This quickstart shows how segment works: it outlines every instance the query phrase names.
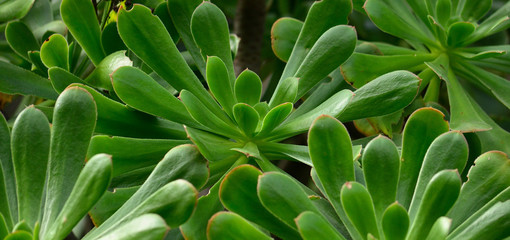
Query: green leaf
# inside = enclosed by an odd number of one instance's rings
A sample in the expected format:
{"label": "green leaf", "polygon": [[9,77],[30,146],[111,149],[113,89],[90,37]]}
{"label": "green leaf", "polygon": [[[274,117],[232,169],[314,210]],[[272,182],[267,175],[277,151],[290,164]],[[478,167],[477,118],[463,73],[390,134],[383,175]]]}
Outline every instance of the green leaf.
{"label": "green leaf", "polygon": [[[307,92],[330,73],[337,68],[350,57],[353,52],[356,45],[357,38],[355,29],[350,26],[342,25],[333,27],[328,30],[317,40],[304,59],[294,75],[296,77],[300,79],[299,84],[297,98],[304,96]],[[298,100],[295,98],[294,102]]]}
{"label": "green leaf", "polygon": [[54,89],[59,93],[63,92],[70,84],[74,83],[78,83],[85,84],[85,82],[81,79],[68,71],[63,69],[59,67],[53,67],[48,70],[48,72],[49,78]]}
{"label": "green leaf", "polygon": [[105,153],[112,155],[113,167],[113,178],[124,173],[148,166],[154,165],[158,163],[170,149],[179,145],[190,143],[190,141],[186,140],[156,139],[142,139],[100,135],[96,135],[91,140],[87,155],[88,159],[98,153]]}
{"label": "green leaf", "polygon": [[461,15],[464,19],[469,20],[478,20],[484,16],[491,8],[492,4],[492,0],[464,0],[466,1],[461,1],[462,5],[458,7],[457,11],[461,10]]}
{"label": "green leaf", "polygon": [[381,223],[385,238],[388,240],[404,240],[407,234],[409,226],[409,218],[406,209],[401,205],[397,202],[392,204],[384,211],[382,219],[382,223]]}
{"label": "green leaf", "polygon": [[66,70],[69,70],[69,52],[68,45],[66,40],[63,35],[57,34],[52,34],[50,38],[43,43],[41,47],[40,53],[41,59],[45,66],[49,68],[57,66]]}
{"label": "green leaf", "polygon": [[16,231],[12,233],[11,233],[4,238],[4,240],[32,240],[33,238],[32,234],[29,233],[29,232],[22,230],[18,231]]}
{"label": "green leaf", "polygon": [[176,43],[179,41],[180,37],[174,24],[171,18],[169,9],[168,4],[166,1],[162,1],[154,10],[154,14],[159,17],[161,21],[162,21],[170,35],[174,43]]}
{"label": "green leaf", "polygon": [[123,224],[116,229],[104,236],[98,239],[103,240],[115,239],[134,240],[156,240],[163,239],[169,228],[168,227],[163,219],[159,215],[151,213],[147,213],[131,220]]}
{"label": "green leaf", "polygon": [[11,134],[5,118],[2,113],[0,116],[0,142],[4,143],[0,145],[0,170],[2,179],[0,180],[0,184],[3,184],[0,188],[0,198],[3,202],[5,199],[5,203],[0,205],[0,216],[2,214],[9,229],[11,229],[15,222],[17,222],[18,217],[17,196],[16,187],[15,172],[12,160],[11,153]]}
{"label": "green leaf", "polygon": [[234,95],[234,91],[230,80],[228,70],[225,65],[221,58],[216,56],[212,56],[207,58],[206,74],[206,79],[210,90],[215,98],[220,104],[225,112],[230,116],[232,116],[232,109],[236,102]]}
{"label": "green leaf", "polygon": [[53,88],[50,81],[36,74],[9,63],[0,60],[0,91],[4,93],[11,94],[36,95],[34,96],[50,99],[57,99],[58,95]]}
{"label": "green leaf", "polygon": [[[421,53],[416,53],[401,55],[386,55],[382,56],[378,55],[373,55],[361,53],[354,53],[341,67],[342,74],[347,81],[356,88],[359,88],[372,81],[382,75],[397,70],[408,70],[412,71],[423,66],[424,62],[431,61],[434,59],[434,55],[430,54],[426,54],[419,52]],[[365,69],[362,71],[359,69]]]}
{"label": "green leaf", "polygon": [[294,220],[300,214],[305,211],[311,211],[315,213],[320,214],[319,210],[317,208],[308,197],[306,193],[295,180],[281,173],[273,172],[266,173],[259,177],[257,188],[257,194],[263,206],[279,219],[288,225],[297,230],[297,226]]}
{"label": "green leaf", "polygon": [[36,73],[45,77],[49,76],[48,75],[48,69],[44,64],[41,59],[40,52],[38,51],[30,51],[32,52],[28,52],[28,57],[32,63],[33,64],[32,69],[32,71]]}
{"label": "green leaf", "polygon": [[163,139],[186,139],[186,134],[182,126],[182,125],[129,109],[127,106],[106,97],[92,88],[79,84],[74,84],[71,86],[78,86],[88,91],[93,97],[98,107],[98,121],[95,132],[110,135],[130,137],[152,138]]}
{"label": "green leaf", "polygon": [[459,65],[456,70],[460,67],[461,71],[466,74],[472,79],[476,80],[477,82],[482,84],[489,89],[496,98],[508,108],[510,108],[510,98],[509,94],[507,94],[510,90],[510,82],[506,79],[485,70],[472,64],[459,61]]}
{"label": "green leaf", "polygon": [[[99,227],[90,233],[86,235],[84,239],[94,239],[105,235],[114,229],[118,228],[123,224],[135,218],[147,213],[155,213],[161,216],[169,227],[173,228],[177,227],[186,221],[191,215],[196,204],[198,193],[191,183],[181,179],[178,179],[163,186],[146,198],[140,200],[144,201],[127,209],[125,207],[127,203],[120,209],[108,220]],[[118,218],[114,220],[110,220],[115,217]],[[121,210],[129,210],[122,212]],[[138,191],[142,190],[143,187]]]}
{"label": "green leaf", "polygon": [[75,226],[99,200],[106,190],[111,180],[113,168],[112,164],[111,155],[99,154],[91,158],[87,163],[79,175],[75,185],[67,200],[58,216],[51,224],[51,226],[42,239],[63,239],[72,231]]}
{"label": "green leaf", "polygon": [[427,240],[445,240],[449,232],[451,224],[451,219],[450,219],[446,217],[441,217],[436,220],[436,221],[432,227],[426,239]]}
{"label": "green leaf", "polygon": [[490,208],[483,212],[484,213],[480,216],[461,232],[460,232],[454,236],[450,235],[447,239],[453,239],[457,240],[466,239],[499,239],[508,238],[509,234],[510,224],[509,218],[510,214],[510,200],[505,200],[507,201],[497,203]]}
{"label": "green leaf", "polygon": [[90,140],[96,124],[97,112],[97,108],[92,96],[84,89],[77,87],[71,87],[62,92],[56,102],[52,121],[53,125],[51,135],[50,154],[48,164],[48,170],[46,182],[46,198],[43,218],[41,226],[41,236],[44,236],[50,226],[56,219],[70,194],[83,166]]}
{"label": "green leaf", "polygon": [[346,214],[361,236],[373,235],[375,238],[379,238],[379,235],[373,203],[369,193],[364,186],[357,182],[347,182],[342,186],[340,195],[341,199],[341,203]]}
{"label": "green leaf", "polygon": [[[312,110],[305,113],[290,120],[286,121],[274,130],[271,134],[269,138],[272,139],[282,139],[297,135],[298,134],[306,132],[312,124],[315,119],[321,115],[330,115],[336,117],[341,116],[342,114],[349,105],[351,100],[353,97],[353,93],[349,90],[342,90],[332,96],[328,99]],[[289,118],[293,117],[291,115]]]}
{"label": "green leaf", "polygon": [[273,108],[280,104],[288,102],[293,103],[294,103],[298,93],[298,87],[300,79],[295,77],[290,77],[285,79],[284,79],[278,84],[282,87],[277,88],[274,93],[269,104],[269,108]]}
{"label": "green leaf", "polygon": [[415,18],[415,16],[407,9],[405,5],[400,2],[383,1],[373,0],[366,0],[364,8],[370,18],[378,28],[385,32],[400,38],[419,41],[427,44],[434,43],[430,32],[424,23]]}
{"label": "green leaf", "polygon": [[100,28],[92,2],[87,0],[62,0],[60,11],[62,19],[73,36],[84,50],[93,63],[97,66],[105,56],[101,43]]}
{"label": "green leaf", "polygon": [[451,15],[452,4],[450,0],[438,0],[435,7],[437,19],[439,23],[443,26],[447,26],[449,20]]}
{"label": "green leaf", "polygon": [[191,32],[195,41],[195,42],[200,49],[203,56],[218,56],[225,64],[229,78],[230,85],[233,86],[235,79],[232,56],[230,49],[230,42],[229,27],[226,18],[221,10],[215,5],[210,2],[204,1],[194,11],[191,18]]}
{"label": "green leaf", "polygon": [[369,83],[358,89],[354,92],[354,96],[343,112],[339,116],[335,116],[343,122],[364,118],[384,115],[396,112],[411,104],[417,94],[421,81],[416,75],[406,71],[395,71],[383,75],[373,80]]}
{"label": "green leaf", "polygon": [[230,240],[257,239],[273,239],[261,232],[261,231],[238,215],[234,213],[226,212],[221,212],[214,215],[209,221],[207,228],[207,235],[208,239]]}
{"label": "green leaf", "polygon": [[115,52],[123,50],[127,50],[126,46],[123,42],[119,35],[116,22],[111,22],[105,26],[101,33],[101,44],[103,49],[105,53],[105,55],[109,55]]}
{"label": "green leaf", "polygon": [[271,29],[271,46],[274,54],[281,60],[285,62],[289,60],[290,56],[299,36],[300,33],[303,26],[303,22],[293,18],[288,17],[284,17],[277,20],[273,25]]}
{"label": "green leaf", "polygon": [[[267,113],[262,122],[262,127],[258,135],[258,136],[262,136],[266,135],[272,131],[278,126],[288,117],[291,112],[293,108],[293,107],[292,103],[287,102],[279,105],[273,108]],[[272,137],[275,134],[271,134]]]}
{"label": "green leaf", "polygon": [[339,187],[348,181],[354,181],[354,175],[352,147],[349,134],[341,122],[329,116],[321,116],[314,121],[310,129],[308,136],[308,142],[310,154],[313,165],[330,201],[337,210],[341,209]]}
{"label": "green leaf", "polygon": [[336,231],[324,218],[317,214],[313,212],[307,211],[299,215],[295,220],[299,231],[304,240],[319,240],[324,239],[339,240],[346,239]]}
{"label": "green leaf", "polygon": [[451,121],[451,129],[466,132],[490,130],[491,126],[485,122],[476,109],[471,103],[469,97],[453,72],[445,63],[446,59],[445,60],[446,55],[444,55],[435,61],[426,63],[440,78],[446,81],[448,93],[451,112],[450,123]]}
{"label": "green leaf", "polygon": [[488,17],[477,27],[476,31],[468,42],[470,44],[480,39],[488,36],[508,28],[510,25],[510,18],[507,16],[510,12],[510,1],[501,6],[493,13]]}
{"label": "green leaf", "polygon": [[295,75],[302,64],[311,48],[315,45],[316,41],[329,29],[340,24],[346,24],[348,16],[352,10],[352,5],[351,1],[343,0],[327,0],[323,1],[317,1],[312,4],[306,18],[296,43],[289,58],[288,62],[280,79],[284,79]]}
{"label": "green leaf", "polygon": [[[39,43],[38,43],[29,27],[22,22],[18,21],[9,22],[6,26],[5,31],[5,38],[10,47],[18,54],[24,58],[25,60],[29,60],[28,51],[34,51],[39,50]],[[0,3],[0,13],[3,6]]]}
{"label": "green leaf", "polygon": [[395,201],[396,197],[400,164],[399,153],[394,143],[386,137],[378,136],[367,144],[362,156],[362,162],[363,170],[366,186],[372,198],[377,219],[381,219],[386,208]]}
{"label": "green leaf", "polygon": [[227,138],[226,138],[204,131],[188,127],[187,126],[186,131],[193,142],[200,150],[202,154],[208,161],[213,162],[218,162],[226,159],[238,153],[231,151],[232,148],[237,148],[242,147],[242,144],[231,141]]}
{"label": "green leaf", "polygon": [[85,80],[87,83],[100,89],[105,89],[110,92],[114,91],[113,90],[112,83],[112,75],[115,71],[121,67],[126,66],[132,66],[133,62],[125,55],[127,51],[117,51],[107,56],[98,64],[94,70]]}
{"label": "green leaf", "polygon": [[200,0],[190,0],[186,1],[176,0],[168,0],[168,10],[178,33],[187,50],[189,52],[202,76],[206,76],[206,63],[200,49],[197,45],[195,41],[191,32],[191,20],[194,10],[204,1]]}
{"label": "green leaf", "polygon": [[240,131],[224,113],[220,114],[229,120],[227,122],[213,114],[199,98],[189,91],[185,90],[182,90],[179,97],[182,101],[191,115],[196,121],[209,128],[211,132],[224,135],[234,139],[238,138],[241,133]]}
{"label": "green leaf", "polygon": [[[158,164],[146,181],[134,195],[116,212],[105,222],[95,230],[87,235],[87,239],[94,239],[100,235],[106,233],[122,220],[123,222],[126,216],[132,216],[137,208],[141,208],[146,200],[157,191],[161,191],[162,187],[167,189],[162,194],[169,194],[169,200],[159,202],[162,204],[173,201],[177,204],[179,200],[175,198],[183,197],[183,204],[187,206],[184,200],[188,201],[183,196],[179,196],[180,192],[172,194],[171,189],[176,187],[173,191],[181,190],[191,194],[189,187],[194,191],[193,185],[200,189],[207,179],[208,175],[207,162],[200,154],[196,146],[190,145],[181,145],[170,150]],[[163,187],[166,183],[173,181],[172,186]],[[188,211],[184,209],[172,209],[176,211]],[[146,202],[146,207],[150,207],[150,204]],[[183,179],[187,181],[180,180],[174,181],[177,179]],[[186,181],[186,184],[181,183]],[[195,201],[193,199],[193,206]]]}
{"label": "green leaf", "polygon": [[447,215],[453,220],[452,227],[455,228],[461,224],[479,209],[481,208],[493,198],[501,192],[510,186],[510,169],[509,160],[506,154],[496,151],[491,151],[481,155],[475,160],[475,164],[470,170],[468,174],[468,180],[462,187],[458,202]]}
{"label": "green leaf", "polygon": [[442,170],[449,169],[455,169],[459,172],[462,172],[468,159],[468,144],[462,133],[455,131],[451,131],[443,134],[437,137],[431,144],[424,158],[423,163],[418,178],[409,210],[410,219],[413,220],[421,203],[426,187],[434,175]]}
{"label": "green leaf", "polygon": [[18,19],[23,17],[27,14],[34,3],[35,0],[5,0],[7,1],[2,1],[0,4],[0,22],[6,22],[11,20]]}
{"label": "green leaf", "polygon": [[[3,215],[3,214],[0,213],[0,239],[4,239],[9,233],[9,227],[8,229],[7,223]],[[4,181],[2,180],[0,180],[0,181]],[[2,183],[3,185],[3,182]]]}
{"label": "green leaf", "polygon": [[473,23],[469,22],[457,22],[455,23],[450,25],[448,31],[448,35],[447,42],[449,46],[455,47],[459,47],[463,45],[464,45],[464,41],[469,38],[471,34],[475,31],[476,27]]}
{"label": "green leaf", "polygon": [[239,103],[234,106],[233,111],[234,117],[238,125],[244,132],[248,137],[252,137],[258,125],[259,121],[259,115],[255,109],[249,105],[243,103]]}
{"label": "green leaf", "polygon": [[247,69],[241,72],[235,82],[234,89],[237,102],[244,103],[254,106],[259,103],[261,97],[262,87],[262,83],[260,77],[254,72]]}
{"label": "green leaf", "polygon": [[134,186],[136,187],[116,188],[112,191],[114,192],[106,191],[103,195],[89,212],[89,215],[95,227],[96,226],[100,226],[120,208],[139,188],[139,186]]}
{"label": "green leaf", "polygon": [[424,236],[428,235],[433,225],[439,217],[444,216],[453,205],[457,199],[459,195],[461,184],[460,176],[456,170],[442,170],[433,177],[428,184],[424,192],[421,204],[418,209],[409,231],[409,233],[406,239],[420,239]]}
{"label": "green leaf", "polygon": [[444,115],[438,110],[431,108],[421,108],[413,113],[409,118],[404,128],[403,133],[400,174],[399,183],[397,194],[397,199],[404,207],[408,208],[411,202],[411,201],[422,164],[427,151],[433,140],[441,134],[447,132],[449,129],[448,121],[444,120]]}
{"label": "green leaf", "polygon": [[222,203],[227,209],[240,215],[244,218],[261,226],[284,239],[299,239],[297,232],[289,225],[281,221],[269,212],[262,204],[257,195],[257,183],[258,179],[263,173],[251,165],[242,165],[235,168],[227,174],[221,183],[219,190],[219,196]]}
{"label": "green leaf", "polygon": [[33,228],[38,220],[40,212],[44,187],[44,183],[46,178],[46,168],[48,161],[50,142],[50,125],[45,115],[34,107],[30,106],[20,113],[15,122],[13,127],[11,140],[12,156],[16,179],[19,216],[19,220],[24,220],[29,226]]}
{"label": "green leaf", "polygon": [[150,9],[141,5],[135,5],[132,9],[128,11],[121,9],[118,15],[118,30],[121,37],[125,44],[141,59],[160,76],[178,91],[185,89],[189,91],[199,98],[205,105],[209,109],[219,117],[223,113],[217,104],[205,89],[199,80],[190,68],[174,44],[163,23],[156,16],[152,15]]}
{"label": "green leaf", "polygon": [[141,70],[137,68],[125,66],[118,69],[111,76],[115,91],[121,100],[131,107],[150,114],[162,117],[169,120],[193,126],[197,125],[196,123],[189,114],[182,102],[180,101],[168,91],[160,85],[152,78]]}
{"label": "green leaf", "polygon": [[275,155],[275,159],[279,159],[296,160],[309,166],[312,167],[313,165],[309,155],[307,146],[290,144],[279,143],[271,142],[266,142],[258,145],[259,149],[267,156],[270,158],[269,155],[273,154]]}

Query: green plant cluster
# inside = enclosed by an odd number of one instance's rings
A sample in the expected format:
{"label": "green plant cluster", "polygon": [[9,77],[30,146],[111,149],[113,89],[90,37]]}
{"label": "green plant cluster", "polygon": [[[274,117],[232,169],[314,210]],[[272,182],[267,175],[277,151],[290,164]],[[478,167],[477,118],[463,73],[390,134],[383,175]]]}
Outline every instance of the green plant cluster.
{"label": "green plant cluster", "polygon": [[[510,72],[508,39],[491,46],[491,39],[510,27],[510,3],[503,3],[496,11],[490,10],[500,2],[465,0],[324,0],[310,3],[306,14],[299,15],[300,3],[292,12],[291,1],[266,1],[271,44],[263,45],[263,63],[259,74],[247,68],[240,72],[234,63],[244,42],[232,32],[228,17],[236,3],[229,1],[175,0],[6,0],[0,2],[0,101],[19,100],[19,107],[0,123],[0,239],[258,239],[504,239],[510,237],[510,133],[491,118],[470,94],[484,92],[501,102],[506,112],[510,107],[510,83],[503,75]],[[347,25],[353,10],[367,17],[366,21],[400,40],[397,44],[358,39],[357,28]],[[286,160],[304,169],[311,169],[310,178],[301,182],[277,164]],[[365,138],[352,139],[348,129],[361,131]],[[92,229],[84,227],[88,221],[93,223]],[[286,15],[276,21],[274,15]]]}

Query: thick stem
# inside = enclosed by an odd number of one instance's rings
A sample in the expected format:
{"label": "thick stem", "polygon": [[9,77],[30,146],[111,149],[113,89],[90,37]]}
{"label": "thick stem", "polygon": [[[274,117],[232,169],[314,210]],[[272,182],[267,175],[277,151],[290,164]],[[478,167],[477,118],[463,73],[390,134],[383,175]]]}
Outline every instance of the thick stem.
{"label": "thick stem", "polygon": [[265,4],[265,0],[239,0],[237,7],[234,25],[234,31],[241,40],[239,44],[238,51],[234,61],[235,71],[236,75],[237,75],[247,68],[258,73],[261,65],[261,52],[264,30],[266,9]]}

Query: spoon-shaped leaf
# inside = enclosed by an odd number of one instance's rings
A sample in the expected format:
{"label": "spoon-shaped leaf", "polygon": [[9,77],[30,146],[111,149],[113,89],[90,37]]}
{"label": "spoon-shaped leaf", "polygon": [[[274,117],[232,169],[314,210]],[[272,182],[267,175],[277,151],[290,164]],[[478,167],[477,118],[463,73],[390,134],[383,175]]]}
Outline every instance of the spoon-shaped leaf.
{"label": "spoon-shaped leaf", "polygon": [[341,235],[322,217],[314,212],[306,211],[299,215],[295,220],[299,231],[304,240],[318,240],[322,239],[341,240],[346,238]]}
{"label": "spoon-shaped leaf", "polygon": [[403,131],[403,141],[401,157],[401,163],[399,183],[397,198],[400,203],[406,208],[410,205],[423,160],[430,145],[437,136],[449,130],[448,122],[444,119],[444,115],[438,110],[431,108],[421,108],[413,113],[409,118]]}
{"label": "spoon-shaped leaf", "polygon": [[259,115],[255,109],[249,105],[243,103],[239,103],[234,106],[233,111],[234,117],[237,123],[247,136],[249,137],[253,136],[254,133],[258,125],[259,121]]}
{"label": "spoon-shaped leaf", "polygon": [[390,139],[380,136],[378,136],[367,144],[362,156],[362,163],[364,176],[367,189],[371,196],[374,203],[374,207],[376,216],[380,220],[386,208],[395,201],[398,183],[398,178],[400,163],[398,150],[395,145]]}
{"label": "spoon-shaped leaf", "polygon": [[231,86],[233,85],[229,79],[228,71],[224,63],[220,57],[212,56],[207,58],[206,73],[206,78],[209,88],[213,95],[223,108],[224,111],[230,116],[232,116],[232,108],[236,102],[234,95],[234,91]]}
{"label": "spoon-shaped leaf", "polygon": [[460,132],[453,131],[451,132],[445,133],[436,138],[431,144],[424,158],[414,193],[409,210],[410,219],[413,220],[420,204],[427,185],[435,174],[442,170],[449,169],[457,169],[457,171],[462,172],[468,159],[468,144],[465,138]]}
{"label": "spoon-shaped leaf", "polygon": [[44,236],[43,239],[63,239],[70,233],[75,226],[97,202],[106,190],[110,182],[113,169],[112,166],[111,156],[104,154],[98,154],[91,158],[87,163],[81,172],[72,191],[58,216]]}
{"label": "spoon-shaped leaf", "polygon": [[273,238],[271,238],[262,232],[254,226],[235,213],[227,212],[221,212],[214,215],[209,221],[207,228],[207,235],[208,239],[231,240],[258,239],[265,240],[265,239],[269,240]]}
{"label": "spoon-shaped leaf", "polygon": [[450,209],[456,201],[459,195],[461,183],[460,177],[457,170],[443,170],[436,174],[430,181],[427,186],[423,195],[422,201],[418,209],[414,220],[411,225],[408,235],[406,239],[414,240],[415,239],[420,239],[427,235],[438,218],[445,215]]}
{"label": "spoon-shaped leaf", "polygon": [[194,143],[199,148],[201,153],[208,161],[213,162],[218,162],[237,154],[230,150],[233,148],[242,147],[242,143],[239,143],[231,141],[228,138],[222,137],[212,133],[196,129],[187,126],[186,131],[190,138]]}
{"label": "spoon-shaped leaf", "polygon": [[280,86],[282,87],[277,88],[274,93],[270,103],[269,102],[269,107],[272,108],[279,104],[288,102],[293,103],[298,93],[299,78],[294,77],[290,77],[281,81]]}
{"label": "spoon-shaped leaf", "polygon": [[66,40],[63,35],[57,34],[52,34],[50,38],[43,43],[41,47],[40,53],[41,59],[45,66],[49,68],[57,66],[64,69],[69,70],[69,52],[68,45]]}
{"label": "spoon-shaped leaf", "polygon": [[235,82],[234,89],[237,102],[245,103],[254,106],[259,103],[261,97],[262,87],[262,83],[259,76],[254,72],[250,70],[246,69],[239,75]]}
{"label": "spoon-shaped leaf", "polygon": [[449,26],[447,42],[449,46],[455,47],[459,47],[463,45],[464,41],[469,38],[471,34],[475,31],[476,27],[473,23],[467,22],[457,22]]}
{"label": "spoon-shaped leaf", "polygon": [[257,189],[257,193],[263,206],[282,221],[293,228],[297,230],[296,224],[293,220],[305,211],[311,211],[320,215],[320,212],[308,197],[308,196],[295,180],[281,173],[273,172],[269,172],[259,177]]}
{"label": "spoon-shaped leaf", "polygon": [[404,240],[407,234],[409,226],[409,218],[406,209],[401,205],[397,202],[392,204],[384,211],[381,223],[385,238],[388,240]]}
{"label": "spoon-shaped leaf", "polygon": [[300,33],[303,26],[303,22],[293,18],[288,17],[284,17],[277,20],[273,25],[271,29],[271,46],[274,54],[281,60],[287,62],[289,59]]}
{"label": "spoon-shaped leaf", "polygon": [[54,89],[59,93],[63,92],[69,85],[73,83],[77,83],[86,84],[83,80],[69,72],[59,67],[53,67],[48,70],[48,72],[49,78]]}
{"label": "spoon-shaped leaf", "polygon": [[341,203],[346,214],[361,236],[366,236],[369,234],[373,235],[375,238],[379,238],[379,233],[376,221],[376,218],[372,200],[369,193],[364,186],[357,182],[347,182],[342,186],[340,195],[341,197]]}
{"label": "spoon-shaped leaf", "polygon": [[15,222],[17,222],[18,216],[16,185],[15,174],[11,153],[11,136],[10,131],[5,118],[2,113],[0,116],[0,142],[5,143],[0,145],[0,163],[1,169],[0,174],[2,178],[0,182],[5,185],[0,186],[0,200],[5,201],[4,204],[0,205],[0,215],[2,215],[8,228],[11,229]]}
{"label": "spoon-shaped leaf", "polygon": [[258,135],[262,136],[269,133],[283,122],[291,112],[293,108],[292,104],[290,103],[284,103],[275,107],[268,112],[264,118],[262,123],[262,127],[261,130]]}
{"label": "spoon-shaped leaf", "polygon": [[295,239],[299,238],[297,232],[289,225],[281,221],[269,212],[262,204],[257,195],[257,185],[258,177],[262,175],[262,172],[250,165],[243,165],[235,168],[227,174],[221,183],[219,191],[220,200],[227,209],[240,215],[244,218],[261,226],[267,229],[271,232],[285,239]]}
{"label": "spoon-shaped leaf", "polygon": [[63,0],[60,7],[60,11],[62,19],[73,36],[83,48],[93,63],[97,66],[105,56],[101,43],[100,32],[100,28],[94,7],[91,1],[85,0]]}
{"label": "spoon-shaped leaf", "polygon": [[140,216],[120,226],[108,234],[98,239],[100,240],[119,239],[130,240],[154,240],[163,239],[168,230],[168,227],[165,222],[158,214],[149,213]]}
{"label": "spoon-shaped leaf", "polygon": [[98,64],[94,70],[85,80],[88,84],[97,87],[95,88],[105,89],[110,92],[114,91],[113,90],[112,83],[112,74],[119,68],[125,66],[132,66],[133,62],[126,55],[126,50],[121,50],[123,51],[118,51],[111,54],[107,56]]}
{"label": "spoon-shaped leaf", "polygon": [[22,0],[9,0],[7,1],[2,1],[1,5],[0,6],[0,22],[6,22],[15,19],[19,19],[25,16],[29,11],[34,3],[35,0],[30,0],[26,1]]}
{"label": "spoon-shaped leaf", "polygon": [[204,1],[195,10],[191,18],[191,30],[194,40],[204,56],[217,56],[223,61],[227,69],[229,83],[232,87],[235,80],[232,57],[230,49],[230,38],[227,20],[223,13],[217,6],[210,2]]}
{"label": "spoon-shaped leaf", "polygon": [[125,66],[118,69],[111,76],[114,88],[116,93],[120,99],[130,106],[141,111],[180,123],[182,123],[193,126],[196,125],[195,120],[190,116],[182,102],[180,101],[148,75],[139,69]]}
{"label": "spoon-shaped leaf", "polygon": [[96,124],[97,110],[93,97],[84,89],[77,87],[71,87],[61,93],[55,104],[53,116],[53,124],[51,136],[50,153],[46,185],[46,198],[43,218],[41,226],[42,236],[46,233],[50,226],[56,219],[69,196],[83,166],[90,140]]}
{"label": "spoon-shaped leaf", "polygon": [[21,56],[27,60],[29,60],[28,52],[31,51],[39,50],[39,44],[35,38],[31,30],[23,22],[17,21],[13,21],[8,23],[5,29],[5,37],[7,42],[14,51]]}
{"label": "spoon-shaped leaf", "polygon": [[30,106],[21,112],[17,118],[13,127],[11,140],[12,152],[12,159],[15,171],[17,191],[19,215],[19,219],[24,220],[30,227],[34,227],[40,213],[44,187],[44,183],[46,178],[46,168],[48,160],[50,143],[50,125],[45,115],[34,107]]}

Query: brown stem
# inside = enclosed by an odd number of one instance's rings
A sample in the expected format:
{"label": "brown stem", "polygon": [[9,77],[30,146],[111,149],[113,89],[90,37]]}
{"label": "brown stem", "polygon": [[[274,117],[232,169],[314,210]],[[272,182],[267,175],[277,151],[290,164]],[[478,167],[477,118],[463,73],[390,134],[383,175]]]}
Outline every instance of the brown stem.
{"label": "brown stem", "polygon": [[234,31],[241,40],[239,44],[238,51],[234,61],[236,76],[245,69],[247,68],[255,72],[259,71],[261,64],[261,52],[264,30],[266,9],[265,4],[265,0],[239,0],[236,11],[236,15],[234,21]]}

